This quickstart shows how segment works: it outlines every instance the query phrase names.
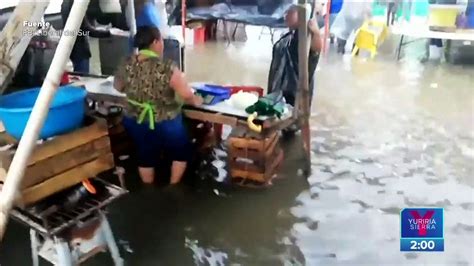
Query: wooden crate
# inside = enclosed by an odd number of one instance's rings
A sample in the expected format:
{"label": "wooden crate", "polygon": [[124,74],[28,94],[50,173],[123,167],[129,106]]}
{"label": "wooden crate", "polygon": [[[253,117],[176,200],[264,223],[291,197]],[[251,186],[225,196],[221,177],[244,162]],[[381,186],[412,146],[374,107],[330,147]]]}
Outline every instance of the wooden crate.
{"label": "wooden crate", "polygon": [[279,145],[279,135],[277,131],[265,136],[260,135],[253,132],[245,131],[242,132],[234,131],[229,138],[229,159],[230,173],[232,178],[247,179],[261,183],[266,183],[276,172],[283,159],[283,152]]}
{"label": "wooden crate", "polygon": [[254,181],[262,184],[268,182],[276,173],[283,160],[284,156],[283,150],[280,147],[275,150],[275,155],[270,158],[266,163],[264,167],[257,166],[247,163],[231,162],[230,167],[230,173],[233,179],[246,179]]}
{"label": "wooden crate", "polygon": [[133,144],[132,140],[128,135],[125,130],[122,124],[122,116],[114,116],[116,117],[107,118],[109,136],[110,138],[112,152],[116,159],[123,155],[130,155],[133,151]]}
{"label": "wooden crate", "polygon": [[[21,187],[21,203],[26,205],[34,203],[65,189],[73,186],[90,177],[94,177],[98,174],[114,167],[114,159],[111,150],[107,124],[105,120],[89,118],[84,127],[67,134],[61,135],[37,145],[29,161]],[[16,141],[11,139],[6,133],[0,133],[0,139],[3,143],[10,142],[13,146],[8,150],[1,152],[1,168],[6,172],[9,167],[15,151]],[[5,175],[0,174],[0,182],[5,181]]]}

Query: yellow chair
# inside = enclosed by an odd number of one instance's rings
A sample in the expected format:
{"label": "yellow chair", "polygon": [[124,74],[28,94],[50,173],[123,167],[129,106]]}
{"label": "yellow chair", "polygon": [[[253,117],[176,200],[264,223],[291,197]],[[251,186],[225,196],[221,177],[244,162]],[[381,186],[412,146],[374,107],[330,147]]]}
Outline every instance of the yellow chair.
{"label": "yellow chair", "polygon": [[373,59],[377,53],[377,49],[380,44],[385,40],[388,35],[388,29],[385,23],[376,21],[369,21],[364,23],[362,27],[357,31],[354,43],[354,48],[351,56],[356,56],[358,52],[362,49],[368,50],[371,54],[371,58]]}

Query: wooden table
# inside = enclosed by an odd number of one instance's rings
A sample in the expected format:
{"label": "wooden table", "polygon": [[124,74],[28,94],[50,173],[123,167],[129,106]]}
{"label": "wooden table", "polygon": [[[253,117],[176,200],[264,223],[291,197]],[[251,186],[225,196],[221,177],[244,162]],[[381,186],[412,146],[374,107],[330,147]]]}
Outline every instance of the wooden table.
{"label": "wooden table", "polygon": [[[233,127],[247,127],[247,119],[249,115],[245,111],[234,108],[226,102],[222,102],[215,105],[204,105],[200,107],[196,107],[186,106],[182,109],[185,116],[191,119],[217,124],[222,124],[229,125]],[[280,130],[289,126],[295,122],[293,118],[291,109],[289,109],[285,115],[280,119],[273,117],[260,116],[255,119],[254,123],[263,127],[262,134],[266,135],[270,132],[277,130]]]}
{"label": "wooden table", "polygon": [[[215,105],[204,105],[200,107],[183,106],[183,112],[185,116],[191,119],[217,124],[223,124],[235,127],[243,126],[247,127],[247,119],[248,115],[245,111],[236,109],[226,102],[222,102]],[[111,80],[103,76],[88,76],[86,77],[78,77],[78,80],[74,81],[71,85],[80,86],[84,86],[89,93],[88,97],[96,101],[101,101],[113,103],[120,105],[126,104],[125,94],[120,93],[114,89]],[[291,115],[292,111],[290,107],[289,110],[281,119],[270,117],[261,116],[254,120],[255,124],[262,125],[263,129],[263,135],[270,131],[279,130],[287,127],[294,123],[295,121]]]}
{"label": "wooden table", "polygon": [[[292,125],[295,121],[292,112],[292,107],[288,106],[286,111],[282,118],[261,116],[256,118],[253,122],[258,125],[262,125],[262,132],[258,133],[251,131],[248,126],[247,119],[249,115],[243,110],[238,109],[234,107],[226,101],[213,105],[204,105],[199,107],[183,106],[183,112],[184,116],[193,120],[215,124],[223,124],[231,126],[233,130],[228,142],[229,148],[229,154],[230,174],[234,180],[239,180],[240,185],[247,181],[266,185],[276,172],[283,159],[283,151],[279,145],[279,136],[278,131]],[[113,89],[112,82],[103,77],[84,77],[74,83],[74,85],[85,87],[89,93],[88,97],[95,101],[121,105],[126,104],[126,96]],[[113,135],[111,131],[111,141],[114,142]],[[241,158],[242,160],[251,162],[241,162]]]}
{"label": "wooden table", "polygon": [[474,30],[457,30],[453,32],[447,32],[435,31],[431,30],[427,27],[413,27],[404,26],[400,27],[394,27],[391,33],[401,36],[399,44],[397,51],[397,61],[399,60],[402,48],[407,45],[414,41],[405,42],[405,37],[411,37],[419,39],[433,39],[454,40],[470,42],[474,42]]}

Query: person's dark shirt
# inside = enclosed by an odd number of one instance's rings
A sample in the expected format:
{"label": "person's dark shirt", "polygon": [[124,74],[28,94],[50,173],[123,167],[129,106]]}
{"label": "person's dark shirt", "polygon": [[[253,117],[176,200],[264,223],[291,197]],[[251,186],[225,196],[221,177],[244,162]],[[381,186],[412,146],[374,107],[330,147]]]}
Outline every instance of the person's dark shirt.
{"label": "person's dark shirt", "polygon": [[[85,59],[89,59],[91,57],[91,53],[88,38],[85,33],[91,37],[100,38],[111,37],[110,31],[106,30],[99,30],[94,27],[94,18],[100,10],[100,8],[98,5],[98,1],[92,0],[89,5],[85,16],[80,27],[81,34],[77,35],[76,41],[73,47],[70,57],[71,60]],[[61,6],[61,14],[64,26],[70,13],[74,0],[64,0]]]}
{"label": "person's dark shirt", "polygon": [[[282,91],[288,103],[294,105],[296,94],[298,87],[298,74],[299,70],[298,65],[298,32],[296,29],[295,31],[291,31],[280,38],[275,44],[273,48],[273,53],[268,82],[268,92],[270,93],[276,91]],[[309,87],[310,93],[310,97],[312,98],[314,87],[314,75],[319,59],[319,53],[310,50],[308,60]]]}

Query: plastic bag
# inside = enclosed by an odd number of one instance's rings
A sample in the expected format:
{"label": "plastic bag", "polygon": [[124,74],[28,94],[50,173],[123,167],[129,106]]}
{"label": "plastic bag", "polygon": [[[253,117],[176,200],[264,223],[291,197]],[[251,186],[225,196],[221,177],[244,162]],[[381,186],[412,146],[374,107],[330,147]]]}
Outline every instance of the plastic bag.
{"label": "plastic bag", "polygon": [[[296,31],[285,34],[280,40],[279,40],[274,44],[273,51],[272,60],[269,73],[267,92],[270,93],[278,91],[282,93],[287,103],[294,106],[296,98],[296,94],[298,87],[298,39],[297,41],[298,35]],[[319,55],[310,51],[308,62],[309,83],[310,97],[311,100],[312,98],[314,87],[314,75],[319,59]]]}
{"label": "plastic bag", "polygon": [[341,10],[337,16],[332,26],[331,33],[335,35],[338,38],[344,40],[348,40],[350,36],[353,32],[361,27],[363,23],[370,14],[372,6],[372,1],[368,0],[363,0],[362,2],[358,1],[344,1],[343,5]]}

